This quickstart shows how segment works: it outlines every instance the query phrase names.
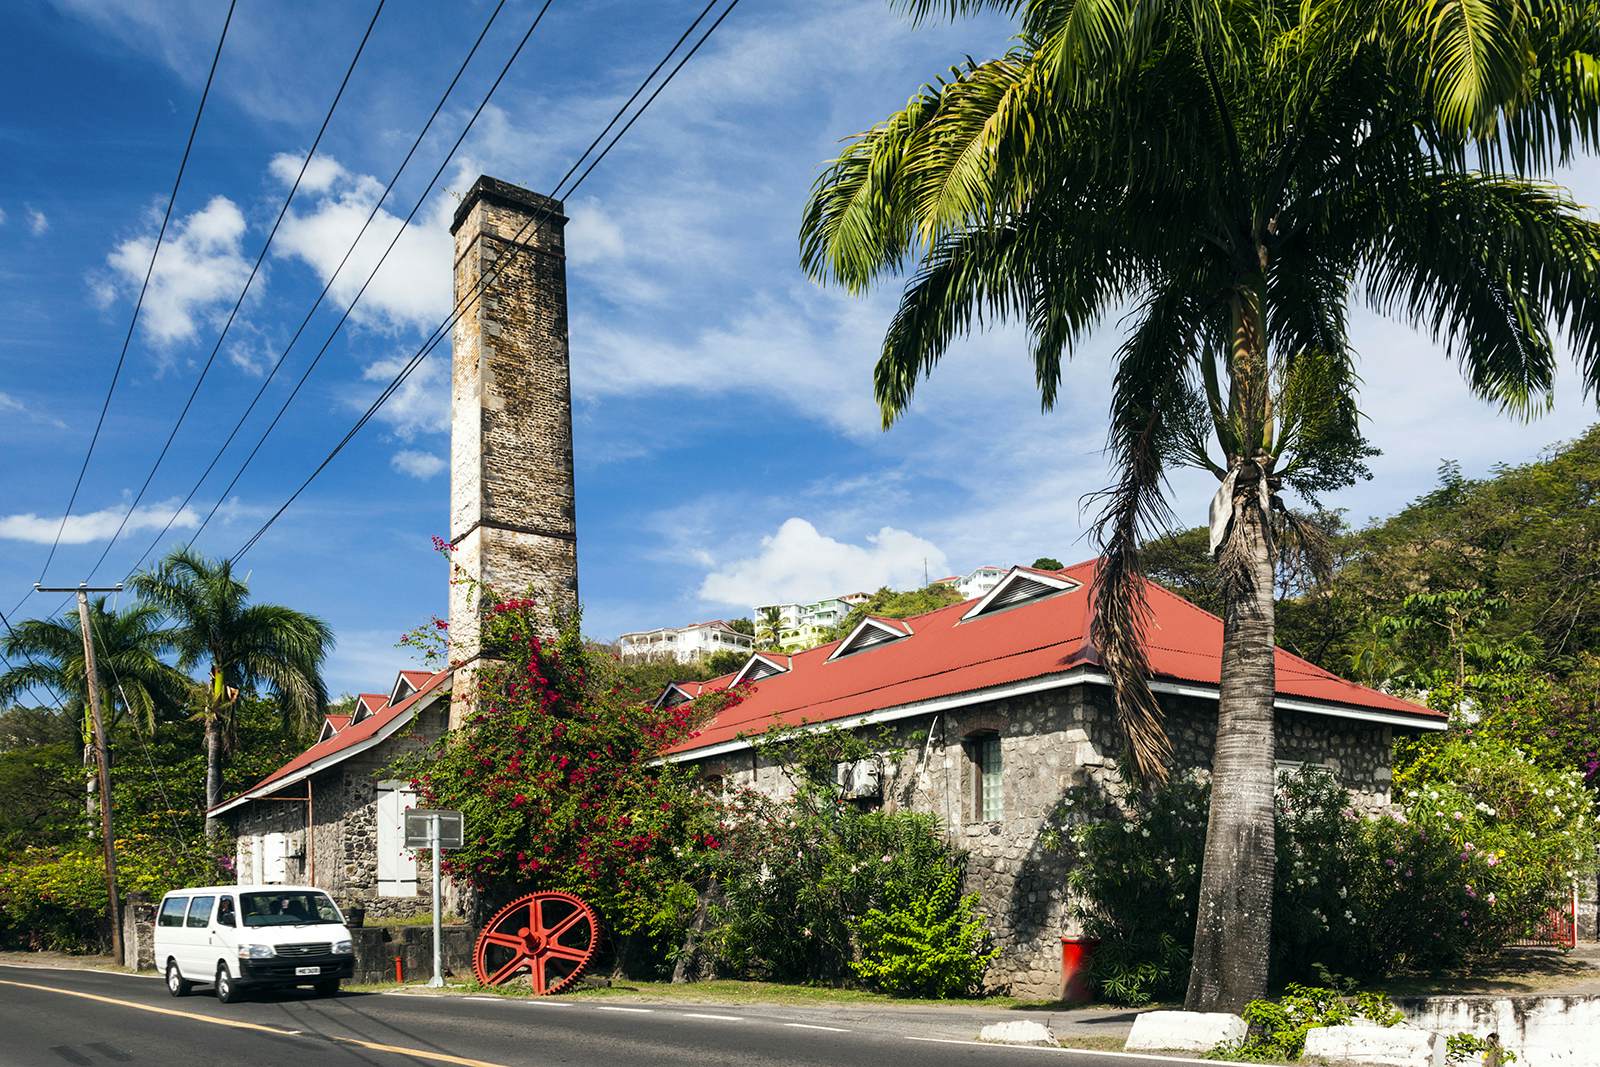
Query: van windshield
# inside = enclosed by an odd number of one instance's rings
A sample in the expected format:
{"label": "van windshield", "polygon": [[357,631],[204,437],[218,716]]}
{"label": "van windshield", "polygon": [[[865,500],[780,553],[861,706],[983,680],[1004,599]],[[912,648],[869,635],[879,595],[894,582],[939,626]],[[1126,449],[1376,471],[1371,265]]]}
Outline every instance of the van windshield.
{"label": "van windshield", "polygon": [[256,927],[325,924],[340,924],[342,920],[331,899],[325,893],[306,891],[283,891],[279,892],[247,892],[239,895],[244,927]]}

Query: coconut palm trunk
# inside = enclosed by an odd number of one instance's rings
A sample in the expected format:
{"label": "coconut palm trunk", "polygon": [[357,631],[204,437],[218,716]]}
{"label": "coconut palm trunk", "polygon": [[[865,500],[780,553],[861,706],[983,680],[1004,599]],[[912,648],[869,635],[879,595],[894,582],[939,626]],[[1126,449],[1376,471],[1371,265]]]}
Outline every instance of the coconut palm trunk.
{"label": "coconut palm trunk", "polygon": [[1196,1011],[1234,1011],[1267,987],[1270,941],[1262,932],[1271,930],[1274,887],[1275,725],[1275,642],[1274,564],[1269,517],[1263,514],[1255,484],[1235,490],[1230,538],[1223,550],[1236,569],[1229,579],[1236,584],[1225,609],[1217,735],[1212,760],[1212,786],[1190,978],[1184,1007]]}

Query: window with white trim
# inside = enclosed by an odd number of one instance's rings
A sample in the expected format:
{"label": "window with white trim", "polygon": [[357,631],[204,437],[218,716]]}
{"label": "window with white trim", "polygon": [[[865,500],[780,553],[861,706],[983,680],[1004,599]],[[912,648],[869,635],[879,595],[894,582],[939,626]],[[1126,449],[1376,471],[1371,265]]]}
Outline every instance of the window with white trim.
{"label": "window with white trim", "polygon": [[974,735],[967,743],[973,771],[973,815],[976,820],[987,822],[1003,820],[1003,760],[1000,736],[995,732]]}

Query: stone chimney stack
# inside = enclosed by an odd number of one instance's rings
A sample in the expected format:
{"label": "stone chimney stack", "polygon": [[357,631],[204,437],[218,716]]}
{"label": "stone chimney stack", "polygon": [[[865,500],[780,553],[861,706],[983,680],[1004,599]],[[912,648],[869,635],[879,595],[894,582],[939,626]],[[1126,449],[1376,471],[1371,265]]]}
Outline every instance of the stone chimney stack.
{"label": "stone chimney stack", "polygon": [[[551,616],[575,611],[578,601],[563,203],[559,201],[483,175],[477,180],[453,216],[455,302],[470,300],[482,276],[493,274],[492,281],[453,327],[452,345],[450,537],[456,571],[509,597],[531,596]],[[460,664],[454,675],[450,727],[457,727],[475,705],[480,651],[480,610],[470,584],[457,582],[450,587],[449,616],[452,655]]]}

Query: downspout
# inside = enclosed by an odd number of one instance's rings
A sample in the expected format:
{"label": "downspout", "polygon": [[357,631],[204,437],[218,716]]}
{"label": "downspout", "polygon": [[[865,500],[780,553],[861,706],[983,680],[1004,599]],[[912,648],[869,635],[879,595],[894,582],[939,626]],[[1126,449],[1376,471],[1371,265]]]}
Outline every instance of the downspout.
{"label": "downspout", "polygon": [[312,779],[309,775],[306,780],[307,791],[306,800],[306,846],[307,880],[308,884],[316,886],[314,854],[315,854]]}

